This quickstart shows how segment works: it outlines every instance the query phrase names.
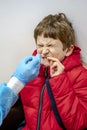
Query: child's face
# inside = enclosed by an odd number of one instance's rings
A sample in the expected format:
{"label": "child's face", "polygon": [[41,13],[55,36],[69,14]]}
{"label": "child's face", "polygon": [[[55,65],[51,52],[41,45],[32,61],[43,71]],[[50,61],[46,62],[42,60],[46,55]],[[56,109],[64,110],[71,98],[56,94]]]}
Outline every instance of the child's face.
{"label": "child's face", "polygon": [[41,64],[46,65],[44,66],[49,66],[50,65],[48,60],[47,57],[52,57],[57,58],[60,62],[65,58],[66,54],[66,50],[63,50],[63,46],[62,42],[58,39],[48,38],[46,38],[41,35],[42,36],[38,36],[37,39],[37,44],[36,42],[37,48],[37,52],[41,54]]}

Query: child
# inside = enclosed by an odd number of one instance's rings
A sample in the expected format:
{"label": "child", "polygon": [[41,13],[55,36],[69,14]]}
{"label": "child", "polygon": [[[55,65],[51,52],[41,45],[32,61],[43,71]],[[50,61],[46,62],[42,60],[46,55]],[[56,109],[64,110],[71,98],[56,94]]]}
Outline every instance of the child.
{"label": "child", "polygon": [[49,15],[42,20],[36,27],[34,31],[34,36],[36,43],[37,50],[33,52],[33,56],[40,52],[41,58],[41,65],[38,77],[28,83],[20,93],[21,98],[23,105],[25,115],[26,123],[25,127],[21,130],[60,130],[64,129],[71,130],[84,130],[87,126],[87,70],[83,67],[81,62],[80,59],[80,53],[81,49],[79,47],[75,46],[75,35],[74,30],[71,23],[69,21],[64,13],[58,13],[60,14],[53,15]]}

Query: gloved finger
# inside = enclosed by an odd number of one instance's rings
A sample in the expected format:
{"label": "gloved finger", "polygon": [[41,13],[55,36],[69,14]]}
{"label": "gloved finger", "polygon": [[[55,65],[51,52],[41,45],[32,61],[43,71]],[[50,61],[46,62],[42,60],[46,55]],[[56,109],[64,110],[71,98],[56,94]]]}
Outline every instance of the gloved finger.
{"label": "gloved finger", "polygon": [[[25,58],[25,62],[27,65],[28,62],[33,60],[33,59],[39,62],[40,62],[40,54],[35,55],[37,56],[28,56]],[[37,63],[37,62],[36,61],[36,63]]]}
{"label": "gloved finger", "polygon": [[36,55],[36,56],[40,63],[41,60],[41,57],[39,53]]}
{"label": "gloved finger", "polygon": [[32,58],[31,62],[27,62],[27,66],[30,66],[31,63],[32,67],[34,66],[39,67],[40,65],[40,54],[35,55],[37,56],[32,56]]}
{"label": "gloved finger", "polygon": [[41,57],[40,59],[40,54],[37,54],[37,55],[33,57],[33,64],[36,65],[40,65]]}
{"label": "gloved finger", "polygon": [[24,58],[24,61],[26,65],[29,61],[32,61],[33,57],[32,56],[28,56]]}

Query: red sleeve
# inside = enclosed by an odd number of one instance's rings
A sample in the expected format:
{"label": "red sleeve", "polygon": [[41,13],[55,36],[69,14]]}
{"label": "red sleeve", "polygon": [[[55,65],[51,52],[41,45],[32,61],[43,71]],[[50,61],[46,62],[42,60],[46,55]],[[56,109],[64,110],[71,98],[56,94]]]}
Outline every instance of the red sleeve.
{"label": "red sleeve", "polygon": [[60,116],[66,128],[70,130],[80,130],[86,128],[87,128],[87,78],[87,74],[85,78],[83,78],[76,83],[71,83],[67,74],[65,73],[64,73],[57,76],[56,76],[50,79],[50,83],[51,87],[56,103]]}

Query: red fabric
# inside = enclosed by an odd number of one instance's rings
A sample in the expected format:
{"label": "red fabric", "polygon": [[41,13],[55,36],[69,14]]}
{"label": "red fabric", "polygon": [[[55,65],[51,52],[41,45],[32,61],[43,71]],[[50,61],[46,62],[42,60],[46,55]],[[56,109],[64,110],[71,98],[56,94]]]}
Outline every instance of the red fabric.
{"label": "red fabric", "polygon": [[[67,130],[82,130],[85,128],[87,128],[87,71],[86,69],[82,67],[82,65],[80,61],[80,50],[79,48],[75,46],[75,48],[73,52],[73,54],[68,57],[66,57],[62,63],[64,64],[65,68],[65,72],[57,76],[53,77],[50,79],[50,83],[53,93],[56,103],[56,104],[62,120]],[[40,93],[43,85],[45,81],[44,72],[44,66],[41,66],[40,72],[37,78],[36,78],[27,84],[20,94],[22,99],[25,114],[26,122],[26,126],[22,129],[25,130],[36,130],[37,123],[37,119],[38,113]],[[62,130],[62,129],[58,124],[53,113],[53,111],[50,102],[49,95],[48,95],[46,87],[45,88],[43,98],[42,110],[40,124],[40,130]],[[35,54],[37,52],[34,52],[34,56]]]}

